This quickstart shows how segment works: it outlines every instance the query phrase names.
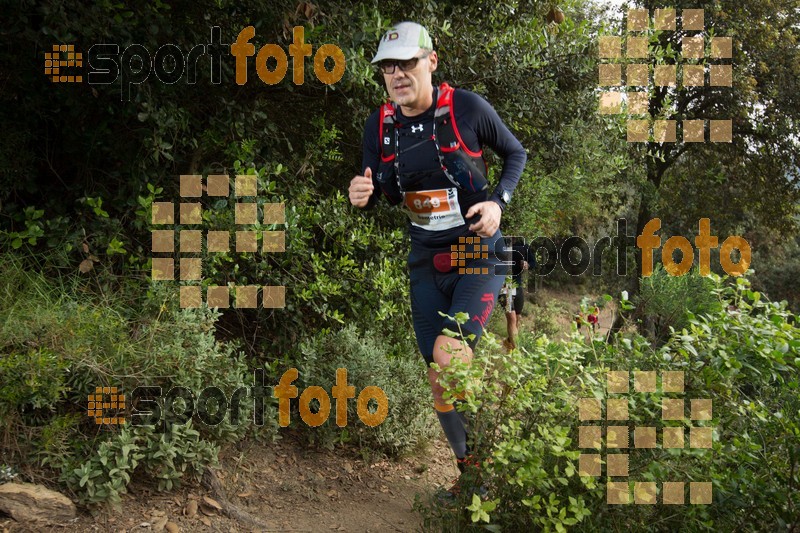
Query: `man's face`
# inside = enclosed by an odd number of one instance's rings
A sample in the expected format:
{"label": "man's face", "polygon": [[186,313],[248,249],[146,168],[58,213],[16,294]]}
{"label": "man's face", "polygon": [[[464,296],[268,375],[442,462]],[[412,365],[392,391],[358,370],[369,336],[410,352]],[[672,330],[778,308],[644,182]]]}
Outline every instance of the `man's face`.
{"label": "man's face", "polygon": [[404,71],[397,65],[393,74],[383,74],[390,98],[398,105],[406,107],[418,107],[419,102],[430,96],[432,91],[432,72],[436,70],[438,59],[436,52],[427,52],[421,49],[416,56],[420,58],[414,68]]}

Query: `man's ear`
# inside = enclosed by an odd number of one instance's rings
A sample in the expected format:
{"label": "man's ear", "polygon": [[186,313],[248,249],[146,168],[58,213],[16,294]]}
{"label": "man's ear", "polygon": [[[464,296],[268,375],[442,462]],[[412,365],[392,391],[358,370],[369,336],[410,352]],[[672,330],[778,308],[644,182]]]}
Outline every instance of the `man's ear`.
{"label": "man's ear", "polygon": [[435,51],[432,51],[428,57],[429,61],[429,72],[432,72],[436,70],[438,65],[438,56]]}

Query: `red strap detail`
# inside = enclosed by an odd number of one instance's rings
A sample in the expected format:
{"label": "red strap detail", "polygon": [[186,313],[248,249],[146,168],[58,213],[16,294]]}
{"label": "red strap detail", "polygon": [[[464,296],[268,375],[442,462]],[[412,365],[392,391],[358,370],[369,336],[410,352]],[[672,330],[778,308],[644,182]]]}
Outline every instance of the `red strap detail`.
{"label": "red strap detail", "polygon": [[460,147],[470,156],[476,158],[482,156],[482,150],[475,152],[469,149],[466,144],[463,140],[458,129],[457,124],[455,118],[454,108],[452,95],[453,89],[451,89],[450,104],[449,110],[450,116],[451,121],[453,129]]}
{"label": "red strap detail", "polygon": [[444,153],[448,153],[457,151],[459,148],[458,144],[457,146],[453,147],[446,147],[440,146],[441,151]]}
{"label": "red strap detail", "polygon": [[452,106],[452,97],[454,89],[446,83],[442,83],[439,87],[438,97],[437,102],[437,108],[445,106]]}
{"label": "red strap detail", "polygon": [[381,105],[379,117],[378,141],[381,160],[384,162],[389,162],[393,161],[395,157],[395,152],[386,157],[384,155],[383,133],[384,127],[384,119],[388,116],[395,117],[395,110],[393,106],[390,102]]}

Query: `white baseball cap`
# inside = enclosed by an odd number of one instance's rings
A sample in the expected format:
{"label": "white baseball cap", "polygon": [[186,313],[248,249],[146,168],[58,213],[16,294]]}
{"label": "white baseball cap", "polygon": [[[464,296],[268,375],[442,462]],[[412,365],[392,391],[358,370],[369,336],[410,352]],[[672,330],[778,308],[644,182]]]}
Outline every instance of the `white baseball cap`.
{"label": "white baseball cap", "polygon": [[433,50],[433,45],[432,40],[427,30],[422,26],[413,22],[402,22],[391,27],[381,40],[376,54],[370,63],[376,63],[384,59],[391,59],[406,60],[415,57],[420,49]]}

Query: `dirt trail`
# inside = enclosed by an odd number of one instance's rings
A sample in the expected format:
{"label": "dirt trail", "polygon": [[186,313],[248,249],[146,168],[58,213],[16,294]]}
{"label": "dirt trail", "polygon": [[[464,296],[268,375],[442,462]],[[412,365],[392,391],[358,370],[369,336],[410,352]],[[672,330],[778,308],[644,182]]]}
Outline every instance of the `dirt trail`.
{"label": "dirt trail", "polygon": [[[226,449],[220,456],[220,469],[216,471],[231,503],[268,525],[268,529],[258,529],[221,515],[203,500],[209,493],[197,483],[169,493],[159,493],[152,487],[140,484],[132,485],[119,511],[107,509],[94,516],[83,509],[73,523],[48,529],[54,531],[105,531],[134,532],[165,531],[164,522],[172,522],[183,532],[203,531],[226,532],[273,531],[299,532],[338,531],[354,532],[417,531],[421,529],[421,519],[412,509],[416,494],[429,494],[439,486],[451,483],[459,475],[445,439],[435,440],[420,456],[391,461],[382,459],[369,464],[353,451],[329,450],[307,447],[290,432],[283,432],[281,440],[273,444],[261,444],[250,441]],[[43,531],[42,528],[27,528],[9,519],[0,518],[0,532]]]}
{"label": "dirt trail", "polygon": [[[564,310],[555,318],[561,332],[557,339],[565,338],[571,330],[571,325],[574,320],[574,315],[579,312],[582,298],[588,296],[592,302],[600,297],[596,294],[590,294],[545,288],[537,290],[536,300],[540,302],[557,301]],[[595,336],[605,337],[613,324],[616,308],[615,303],[609,303],[600,309],[598,325],[595,331]],[[530,332],[530,327],[533,321],[533,315],[522,316],[522,327]],[[582,330],[588,338],[588,327],[584,326]],[[526,307],[527,311],[531,309]]]}
{"label": "dirt trail", "polygon": [[[420,517],[412,508],[417,493],[424,497],[443,485],[449,486],[458,474],[452,454],[443,435],[415,456],[395,461],[384,460],[368,463],[353,450],[338,448],[334,451],[305,446],[292,432],[283,430],[279,441],[273,444],[263,444],[249,441],[227,448],[221,453],[218,477],[231,503],[254,516],[270,527],[264,531],[337,531],[358,532],[419,531],[422,526]],[[166,494],[157,492],[152,486],[135,483],[123,498],[121,511],[105,510],[94,516],[83,510],[75,521],[52,531],[114,531],[135,532],[162,531],[166,521],[176,524],[180,531],[222,531],[227,532],[258,531],[250,526],[223,516],[202,501],[209,493],[197,483]],[[583,295],[545,289],[537,297],[538,301],[558,301],[564,310],[555,318],[564,336],[568,332]],[[606,333],[613,320],[613,311],[607,307],[601,310],[598,334]],[[0,518],[0,531],[42,531],[42,528],[28,529],[8,519]],[[533,315],[523,316],[522,330],[530,330]]]}

